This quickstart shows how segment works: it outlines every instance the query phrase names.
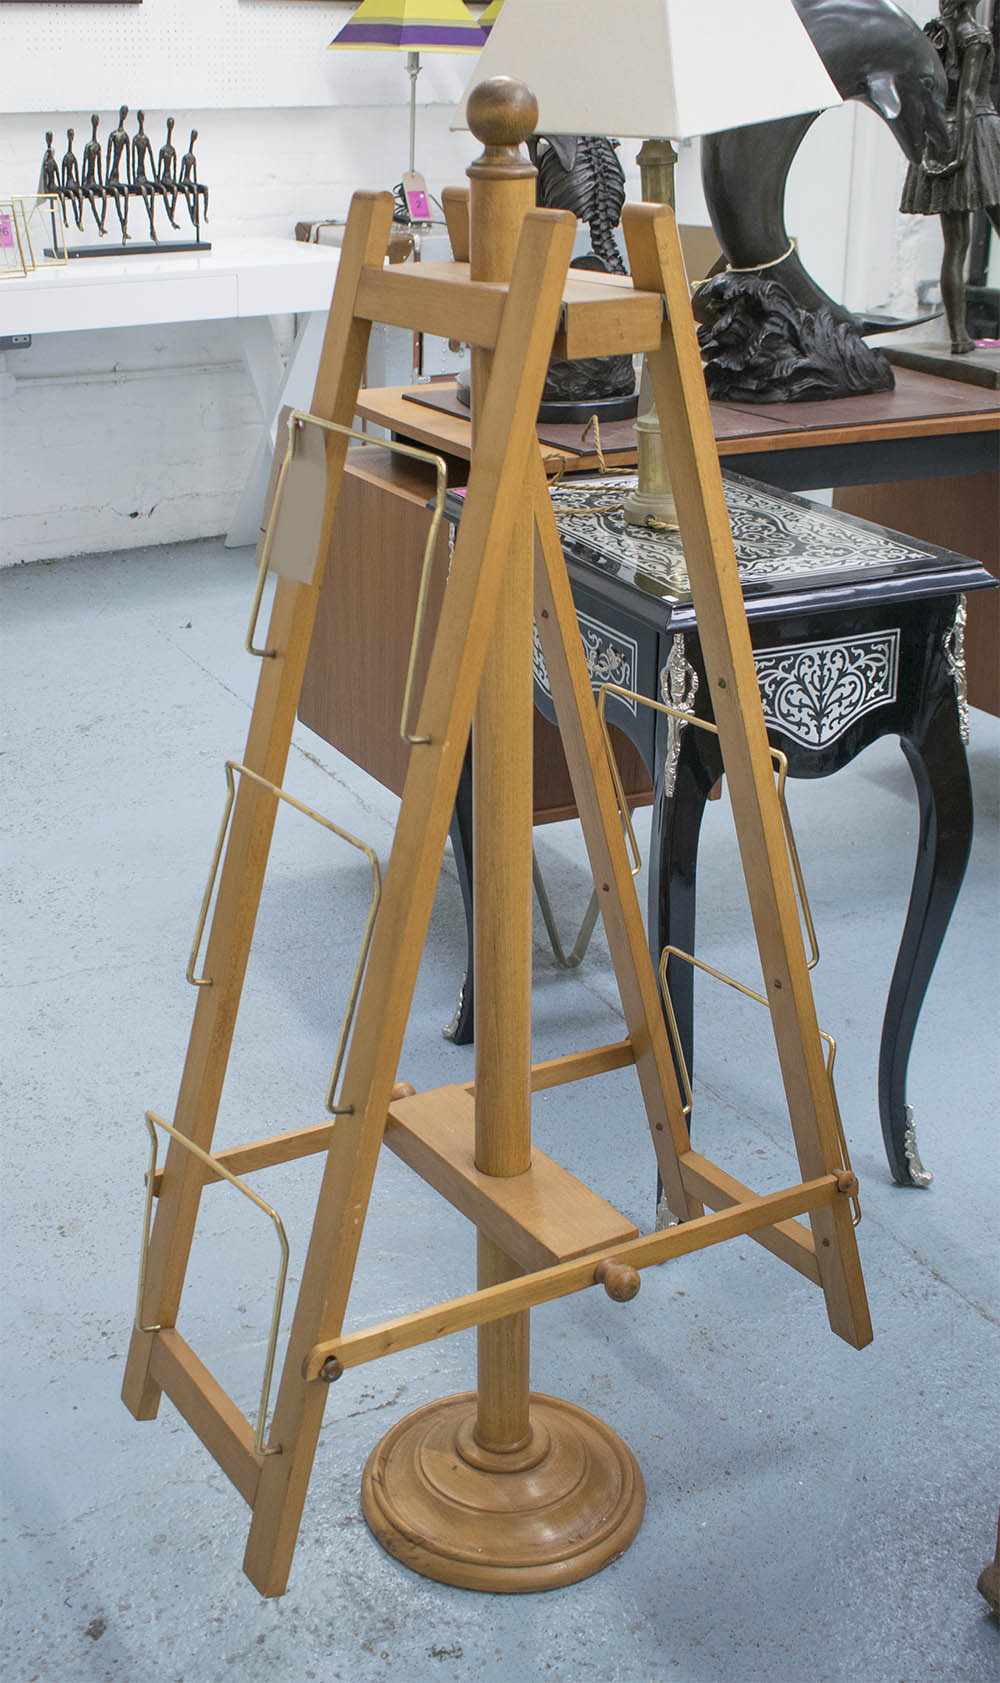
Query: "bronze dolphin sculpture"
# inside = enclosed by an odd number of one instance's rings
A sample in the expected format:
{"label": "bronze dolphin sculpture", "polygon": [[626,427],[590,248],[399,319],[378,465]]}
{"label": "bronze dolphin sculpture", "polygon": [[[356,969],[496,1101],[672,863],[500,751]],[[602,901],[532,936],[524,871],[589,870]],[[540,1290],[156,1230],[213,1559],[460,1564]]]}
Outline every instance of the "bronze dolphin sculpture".
{"label": "bronze dolphin sculpture", "polygon": [[[946,83],[939,57],[919,26],[891,0],[792,0],[841,98],[861,100],[887,123],[908,160],[918,163],[929,141],[948,148],[945,114]],[[809,275],[791,245],[784,221],[784,197],[789,170],[804,136],[820,113],[815,112],[706,136],[702,142],[702,180],[710,217],[727,263],[737,270],[770,265],[768,278],[779,281],[803,308],[826,309],[864,331],[890,324],[856,316],[832,300]]]}

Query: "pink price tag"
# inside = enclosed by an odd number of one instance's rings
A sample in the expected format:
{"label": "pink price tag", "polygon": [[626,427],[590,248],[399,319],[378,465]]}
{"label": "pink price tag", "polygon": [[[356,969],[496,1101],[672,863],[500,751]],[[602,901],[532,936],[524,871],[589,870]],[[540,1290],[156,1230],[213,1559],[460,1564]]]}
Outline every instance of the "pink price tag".
{"label": "pink price tag", "polygon": [[11,214],[0,212],[0,247],[12,248],[15,243]]}
{"label": "pink price tag", "polygon": [[406,191],[407,206],[412,220],[422,222],[431,220],[431,212],[428,198],[425,191],[418,189]]}

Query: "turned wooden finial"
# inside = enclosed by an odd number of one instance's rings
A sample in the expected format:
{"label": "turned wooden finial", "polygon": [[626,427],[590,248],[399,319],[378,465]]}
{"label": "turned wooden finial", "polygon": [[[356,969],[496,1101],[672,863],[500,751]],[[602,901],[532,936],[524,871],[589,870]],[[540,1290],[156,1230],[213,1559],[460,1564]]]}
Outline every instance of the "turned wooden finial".
{"label": "turned wooden finial", "polygon": [[[537,101],[524,84],[510,77],[498,76],[476,85],[469,97],[466,110],[469,129],[484,144],[484,152],[466,168],[470,183],[470,271],[472,280],[506,283],[510,276],[524,215],[534,208],[536,169],[520,148],[538,122]],[[476,358],[473,354],[474,387]]]}
{"label": "turned wooden finial", "polygon": [[634,1298],[640,1289],[641,1280],[639,1272],[632,1266],[610,1259],[604,1259],[595,1266],[595,1283],[603,1284],[607,1295],[615,1302],[627,1302]]}
{"label": "turned wooden finial", "polygon": [[[466,113],[470,131],[484,144],[485,154],[470,167],[469,174],[480,165],[489,164],[492,170],[504,165],[514,165],[516,175],[535,175],[534,166],[519,154],[519,146],[534,132],[538,119],[538,107],[536,98],[524,84],[511,77],[496,76],[477,85],[472,91],[467,102]],[[508,166],[503,173],[512,173]]]}

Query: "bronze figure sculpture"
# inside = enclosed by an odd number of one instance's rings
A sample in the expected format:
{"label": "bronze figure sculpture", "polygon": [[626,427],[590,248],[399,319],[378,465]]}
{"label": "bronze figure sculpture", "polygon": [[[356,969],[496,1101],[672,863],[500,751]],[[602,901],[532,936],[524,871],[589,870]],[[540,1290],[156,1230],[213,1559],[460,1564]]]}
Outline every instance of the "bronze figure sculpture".
{"label": "bronze figure sculpture", "polygon": [[[107,197],[103,185],[102,147],[97,137],[100,118],[97,113],[91,116],[92,130],[91,140],[84,147],[81,192],[89,201],[100,235],[106,235],[105,223],[107,204]],[[100,213],[98,216],[98,199],[100,203]]]}
{"label": "bronze figure sculpture", "polygon": [[67,138],[67,148],[60,167],[60,188],[63,200],[64,218],[66,201],[72,206],[74,218],[78,229],[82,229],[83,207],[83,196],[80,183],[79,165],[73,147],[75,131],[72,127],[66,130]]}
{"label": "bronze figure sculpture", "polygon": [[975,349],[966,321],[965,271],[973,212],[984,211],[993,229],[1000,235],[1000,118],[989,94],[996,57],[989,30],[976,21],[974,0],[941,0],[940,15],[925,26],[925,33],[941,61],[947,84],[947,134],[944,145],[934,136],[918,162],[910,163],[899,208],[906,213],[940,216],[944,243],[940,282],[953,354],[964,355]]}
{"label": "bronze figure sculpture", "polygon": [[172,142],[172,132],[176,122],[172,115],[166,118],[166,139],[158,154],[156,173],[157,189],[163,197],[164,206],[168,220],[174,228],[179,227],[174,217],[174,212],[178,195],[176,149]]}
{"label": "bronze figure sculpture", "polygon": [[[147,214],[151,239],[158,244],[158,237],[154,223],[154,208],[156,187],[152,145],[144,129],[145,113],[139,109],[136,114],[138,129],[131,142],[131,179],[133,187],[142,198]],[[146,167],[148,159],[149,174]]]}
{"label": "bronze figure sculpture", "polygon": [[538,171],[536,201],[540,206],[570,210],[589,228],[592,250],[607,272],[624,274],[626,270],[615,235],[626,197],[624,173],[617,156],[618,142],[601,136],[541,135],[531,137],[528,143],[529,154]]}
{"label": "bronze figure sculpture", "polygon": [[201,216],[199,200],[204,199],[204,220],[208,221],[208,187],[198,182],[197,171],[197,164],[193,148],[198,135],[198,129],[192,129],[190,135],[189,148],[182,158],[178,182],[179,192],[185,199],[191,221],[198,234]]}
{"label": "bronze figure sculpture", "polygon": [[[130,238],[127,228],[129,204],[129,188],[131,184],[131,155],[129,139],[124,124],[129,108],[123,104],[120,108],[118,126],[108,138],[105,165],[105,192],[113,199],[120,224],[123,243]],[[121,170],[124,161],[125,180],[121,180]]]}
{"label": "bronze figure sculpture", "polygon": [[[536,203],[541,207],[572,211],[578,220],[588,225],[592,250],[572,260],[571,267],[621,274],[627,273],[615,235],[626,197],[624,173],[617,156],[618,141],[604,137],[560,134],[534,134],[527,142],[530,157],[537,170]],[[600,421],[633,419],[637,411],[635,371],[631,355],[613,355],[570,360],[551,358],[539,410],[539,420],[587,423],[595,415]],[[467,407],[472,400],[468,373],[459,374],[457,397]]]}
{"label": "bronze figure sculpture", "polygon": [[39,193],[59,195],[61,191],[61,185],[59,167],[53,149],[53,131],[46,131],[46,149],[42,160],[39,183]]}
{"label": "bronze figure sculpture", "polygon": [[[625,201],[625,177],[616,150],[619,142],[600,136],[550,135],[533,135],[527,146],[537,169],[536,202],[545,207],[572,211],[589,229],[592,252],[573,260],[571,267],[622,274],[627,273],[615,235]],[[541,419],[587,421],[594,412],[601,419],[633,419],[637,408],[634,365],[631,356],[620,355],[569,361],[553,358],[550,362],[539,413]]]}

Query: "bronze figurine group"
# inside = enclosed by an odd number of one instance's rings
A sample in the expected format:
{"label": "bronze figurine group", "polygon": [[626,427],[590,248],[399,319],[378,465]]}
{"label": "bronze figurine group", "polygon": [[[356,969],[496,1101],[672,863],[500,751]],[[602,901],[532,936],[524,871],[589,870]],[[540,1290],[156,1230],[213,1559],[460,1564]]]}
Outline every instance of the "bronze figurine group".
{"label": "bronze figurine group", "polygon": [[56,197],[61,205],[64,222],[68,228],[70,212],[79,231],[83,229],[85,208],[88,204],[99,234],[105,237],[108,202],[113,204],[120,228],[122,245],[132,237],[127,228],[131,200],[140,198],[148,220],[150,240],[160,243],[154,217],[158,198],[172,229],[180,228],[174,216],[179,198],[183,201],[198,240],[202,221],[208,221],[208,189],[198,178],[194,145],[199,132],[192,128],[188,149],[179,162],[171,136],[176,122],[172,115],[166,119],[166,138],[155,159],[152,142],[145,131],[145,113],[140,110],[136,112],[137,130],[131,137],[124,126],[130,108],[121,105],[117,125],[103,149],[98,134],[100,115],[91,116],[92,134],[82,153],[82,169],[74,150],[75,129],[67,128],[67,148],[60,164],[53,149],[53,131],[46,131],[46,149],[42,161],[39,191]]}

